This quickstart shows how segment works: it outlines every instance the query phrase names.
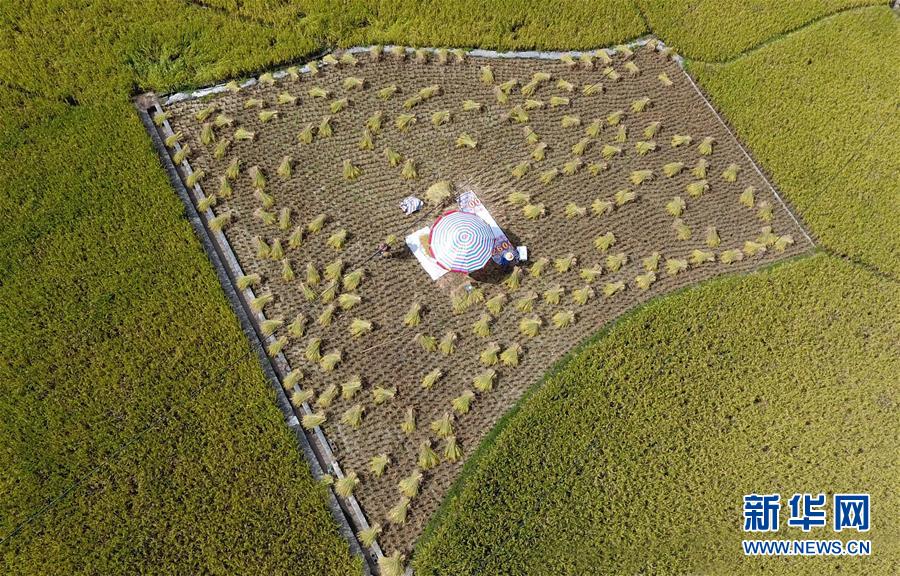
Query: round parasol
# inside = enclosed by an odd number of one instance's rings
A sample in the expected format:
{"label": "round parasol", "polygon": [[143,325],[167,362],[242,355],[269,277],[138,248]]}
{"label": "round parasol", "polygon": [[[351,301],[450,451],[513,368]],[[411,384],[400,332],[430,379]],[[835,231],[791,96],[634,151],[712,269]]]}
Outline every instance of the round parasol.
{"label": "round parasol", "polygon": [[494,235],[492,229],[485,221],[475,214],[453,210],[445,213],[436,220],[430,231],[430,247],[435,259],[439,265],[451,271],[467,273],[480,269],[490,260],[494,245]]}

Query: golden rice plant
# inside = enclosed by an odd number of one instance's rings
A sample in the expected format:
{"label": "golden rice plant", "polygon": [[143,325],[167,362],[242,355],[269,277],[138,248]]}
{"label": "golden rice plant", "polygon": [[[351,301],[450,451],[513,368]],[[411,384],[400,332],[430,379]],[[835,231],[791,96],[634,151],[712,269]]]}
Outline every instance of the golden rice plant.
{"label": "golden rice plant", "polygon": [[512,271],[504,280],[504,284],[510,291],[514,291],[518,289],[521,284],[523,273],[522,268],[516,266]]}
{"label": "golden rice plant", "polygon": [[446,356],[453,354],[458,336],[456,332],[452,331],[447,331],[438,344],[438,348],[441,353]]}
{"label": "golden rice plant", "polygon": [[433,113],[431,117],[431,121],[432,125],[436,127],[449,123],[451,119],[451,114],[449,110],[442,110]]}
{"label": "golden rice plant", "polygon": [[419,104],[423,102],[423,100],[420,95],[416,94],[416,95],[411,96],[404,100],[403,105],[404,109],[411,109]]}
{"label": "golden rice plant", "polygon": [[271,253],[271,249],[267,243],[259,235],[254,238],[254,243],[256,247],[256,255],[258,259],[264,259],[269,258]]}
{"label": "golden rice plant", "polygon": [[485,302],[485,306],[489,313],[495,317],[499,316],[501,312],[503,306],[506,302],[507,298],[505,294],[499,293],[489,299]]}
{"label": "golden rice plant", "polygon": [[711,155],[713,150],[713,146],[716,140],[712,137],[705,137],[698,146],[698,152],[702,155]]}
{"label": "golden rice plant", "polygon": [[554,259],[554,267],[558,273],[566,273],[578,262],[574,254],[570,254],[566,256]]}
{"label": "golden rice plant", "polygon": [[482,104],[476,101],[469,99],[465,99],[462,104],[462,109],[467,112],[474,111],[481,111],[483,106]]}
{"label": "golden rice plant", "polygon": [[657,133],[661,127],[661,122],[655,121],[648,124],[643,130],[643,134],[645,138],[650,139],[654,137]]}
{"label": "golden rice plant", "polygon": [[557,107],[569,105],[570,101],[568,97],[558,96],[554,95],[549,98],[549,104],[552,109]]}
{"label": "golden rice plant", "polygon": [[633,171],[630,174],[629,179],[632,184],[636,186],[653,179],[653,174],[652,170],[646,169],[641,170]]}
{"label": "golden rice plant", "polygon": [[320,367],[324,372],[328,372],[333,371],[336,366],[342,361],[342,353],[338,350],[334,350],[322,356],[319,361]]}
{"label": "golden rice plant", "polygon": [[773,231],[772,226],[764,226],[761,230],[759,235],[756,240],[756,241],[763,244],[767,246],[773,246],[776,241],[777,241],[778,237]]}
{"label": "golden rice plant", "polygon": [[624,68],[628,73],[630,77],[638,76],[641,72],[639,67],[632,61],[629,61],[624,64]]}
{"label": "golden rice plant", "polygon": [[752,186],[748,186],[742,193],[739,198],[739,202],[743,205],[748,208],[753,208],[755,201],[755,188]]}
{"label": "golden rice plant", "polygon": [[429,52],[424,48],[418,48],[414,50],[414,58],[416,63],[423,64],[428,62],[429,56]]}
{"label": "golden rice plant", "polygon": [[564,91],[571,92],[574,90],[574,86],[572,83],[560,78],[558,79],[556,84],[556,88]]}
{"label": "golden rice plant", "polygon": [[521,346],[517,343],[513,343],[501,353],[500,358],[501,363],[505,366],[518,366],[519,362],[519,358],[523,350]]}
{"label": "golden rice plant", "polygon": [[561,172],[565,175],[573,175],[583,166],[583,161],[580,157],[576,157],[568,161],[563,164],[563,167]]}
{"label": "golden rice plant", "polygon": [[709,186],[708,181],[704,180],[700,180],[687,184],[685,189],[689,196],[696,198],[701,196],[705,193],[709,191]]}
{"label": "golden rice plant", "polygon": [[673,82],[665,72],[661,72],[657,77],[657,78],[663,86],[664,86],[668,87],[673,85]]}
{"label": "golden rice plant", "polygon": [[333,129],[331,125],[331,116],[325,116],[320,122],[317,128],[317,134],[321,137],[325,138],[329,137],[333,135]]}
{"label": "golden rice plant", "polygon": [[363,413],[365,409],[362,404],[358,403],[344,411],[341,418],[341,422],[354,429],[358,429],[362,422]]}
{"label": "golden rice plant", "polygon": [[167,148],[174,148],[176,144],[183,140],[183,134],[180,130],[176,131],[165,138],[164,143]]}
{"label": "golden rice plant", "polygon": [[616,243],[616,237],[612,231],[605,232],[606,233],[595,238],[594,243],[595,248],[602,253],[604,253],[611,247]]}
{"label": "golden rice plant", "polygon": [[326,242],[327,245],[335,250],[340,251],[345,247],[348,236],[348,233],[346,229],[339,229],[329,236]]}
{"label": "golden rice plant", "polygon": [[439,465],[440,461],[439,458],[432,448],[430,440],[424,440],[420,445],[417,464],[421,470],[426,471],[434,468]]}
{"label": "golden rice plant", "polygon": [[572,292],[572,301],[577,304],[582,305],[586,304],[588,301],[594,297],[595,293],[592,287],[588,285],[581,288],[575,289]]}
{"label": "golden rice plant", "polygon": [[327,418],[324,412],[316,412],[318,413],[306,414],[302,416],[301,423],[305,430],[310,430],[320,426],[326,422]]}
{"label": "golden rice plant", "polygon": [[656,276],[655,272],[651,270],[639,275],[635,277],[635,284],[639,289],[644,290],[648,290],[656,280]]}
{"label": "golden rice plant", "polygon": [[612,213],[614,204],[610,201],[597,198],[593,201],[591,205],[591,209],[592,213],[596,216],[601,216],[606,215]]}
{"label": "golden rice plant", "polygon": [[543,325],[543,320],[537,316],[522,318],[519,323],[519,331],[524,335],[530,337],[537,336],[541,326]]}
{"label": "golden rice plant", "polygon": [[424,475],[418,470],[414,470],[411,475],[400,480],[398,484],[398,491],[404,496],[411,499],[416,497],[419,493],[419,488]]}
{"label": "golden rice plant", "polygon": [[312,61],[307,63],[306,67],[309,75],[311,76],[315,76],[319,74],[319,71],[317,63]]}
{"label": "golden rice plant", "polygon": [[624,115],[624,110],[617,110],[608,114],[606,118],[607,123],[611,126],[615,126],[620,123]]}
{"label": "golden rice plant", "polygon": [[532,263],[529,269],[530,276],[536,278],[541,276],[546,267],[549,263],[549,259],[545,257],[540,257]]}
{"label": "golden rice plant", "polygon": [[413,302],[404,316],[403,321],[406,326],[413,327],[417,326],[421,323],[423,306],[418,302]]}
{"label": "golden rice plant", "polygon": [[552,318],[553,323],[556,328],[564,328],[569,326],[575,322],[575,312],[566,310],[568,311],[560,311],[555,314]]}
{"label": "golden rice plant", "polygon": [[542,171],[539,175],[539,181],[545,185],[549,184],[558,176],[559,172],[559,168],[552,168],[545,171]]}
{"label": "golden rice plant", "polygon": [[643,268],[647,271],[654,271],[658,270],[659,263],[661,258],[660,252],[654,252],[642,259],[642,264]]}
{"label": "golden rice plant", "polygon": [[200,137],[201,143],[207,146],[211,144],[215,139],[215,132],[211,123],[204,123],[201,129]]}
{"label": "golden rice plant", "polygon": [[456,142],[456,148],[467,148],[472,149],[476,148],[478,144],[477,140],[466,132],[463,132],[457,137]]}
{"label": "golden rice plant", "polygon": [[370,116],[366,120],[365,128],[369,131],[371,135],[375,135],[380,133],[382,126],[383,114],[380,110],[375,112]]}
{"label": "golden rice plant", "polygon": [[257,108],[262,108],[264,105],[264,100],[257,98],[251,98],[245,99],[243,107],[244,109]]}
{"label": "golden rice plant", "polygon": [[433,433],[439,438],[446,438],[453,435],[453,417],[451,413],[446,412],[439,418],[431,422],[430,427]]}
{"label": "golden rice plant", "polygon": [[373,330],[373,323],[370,321],[358,318],[354,318],[351,323],[348,330],[352,338],[356,338],[369,333]]}
{"label": "golden rice plant", "polygon": [[421,333],[417,333],[414,338],[414,343],[427,352],[433,352],[437,350],[437,339],[433,336],[428,335]]}
{"label": "golden rice plant", "polygon": [[582,94],[585,96],[591,96],[596,95],[602,93],[604,89],[602,83],[596,82],[598,83],[585,84],[582,88]]}
{"label": "golden rice plant", "polygon": [[547,146],[546,142],[540,142],[535,144],[532,150],[531,155],[532,159],[536,161],[541,161],[545,159],[545,157]]}
{"label": "golden rice plant", "polygon": [[707,175],[708,162],[704,159],[700,158],[692,171],[692,175],[697,178],[701,179],[705,179]]}
{"label": "golden rice plant", "polygon": [[627,189],[623,189],[618,191],[614,195],[614,199],[616,207],[621,207],[637,199],[637,193],[633,191]]}
{"label": "golden rice plant", "polygon": [[267,293],[257,296],[250,300],[249,305],[250,309],[255,313],[259,313],[263,310],[265,306],[274,301],[274,296],[270,293]]}
{"label": "golden rice plant", "polygon": [[452,463],[457,462],[462,456],[462,450],[456,438],[453,434],[446,438],[446,443],[443,454],[445,460]]}
{"label": "golden rice plant", "polygon": [[415,431],[416,423],[414,410],[412,407],[408,407],[404,414],[404,417],[402,421],[400,426],[401,430],[408,436]]}
{"label": "golden rice plant", "polygon": [[372,457],[371,459],[369,468],[371,473],[377,478],[382,476],[387,466],[391,461],[387,454],[382,453]]}
{"label": "golden rice plant", "polygon": [[344,290],[349,291],[355,290],[361,282],[364,276],[364,272],[362,268],[357,268],[352,271],[347,273],[342,277],[341,282]]}
{"label": "golden rice plant", "polygon": [[490,334],[490,322],[491,318],[488,314],[483,314],[478,321],[475,322],[472,327],[472,330],[475,335],[481,337],[488,337]]}
{"label": "golden rice plant", "polygon": [[223,212],[210,219],[208,223],[211,230],[215,232],[220,232],[230,223],[232,216],[232,212],[228,211],[227,212]]}
{"label": "golden rice plant", "polygon": [[765,200],[757,203],[757,215],[760,220],[764,222],[770,222],[774,217],[772,204],[769,201]]}
{"label": "golden rice plant", "polygon": [[511,169],[511,173],[515,178],[520,179],[525,175],[530,167],[530,163],[527,161],[523,161],[516,165]]}
{"label": "golden rice plant", "polygon": [[203,214],[217,204],[217,197],[215,194],[211,194],[197,201],[197,210]]}
{"label": "golden rice plant", "polygon": [[586,282],[590,284],[597,280],[602,274],[602,267],[598,265],[593,268],[582,268],[579,274],[582,279]]}
{"label": "golden rice plant", "polygon": [[254,273],[254,274],[243,275],[237,278],[236,283],[238,290],[243,291],[253,286],[260,284],[262,279],[259,274]]}
{"label": "golden rice plant", "polygon": [[403,159],[399,153],[388,147],[385,147],[384,151],[384,155],[388,162],[391,167],[397,167]]}
{"label": "golden rice plant", "polygon": [[[176,165],[180,165],[184,162],[191,151],[191,146],[186,144],[177,151],[173,156],[173,161]],[[193,185],[189,183],[187,187],[192,187]]]}
{"label": "golden rice plant", "polygon": [[488,85],[492,85],[495,80],[492,67],[488,65],[485,65],[480,67],[480,79],[483,84]]}
{"label": "golden rice plant", "polygon": [[279,318],[275,318],[273,319],[267,319],[260,322],[260,330],[261,334],[265,337],[271,336],[275,331],[283,325],[283,319]]}
{"label": "golden rice plant", "polygon": [[310,144],[313,140],[313,124],[306,124],[301,130],[298,134],[297,138],[300,143],[306,144]]}
{"label": "golden rice plant", "polygon": [[472,400],[474,399],[475,395],[471,390],[465,389],[460,396],[456,397],[450,402],[453,409],[457,414],[462,415],[468,413],[470,409]]}
{"label": "golden rice plant", "polygon": [[[378,560],[383,575],[390,574],[396,576],[402,576],[405,569],[403,565],[405,557],[398,552],[391,556],[385,556]],[[405,497],[401,497],[400,501],[388,511],[387,517],[391,523],[399,525],[406,522],[410,500]]]}
{"label": "golden rice plant", "polygon": [[314,395],[314,391],[310,388],[306,388],[308,389],[298,390],[292,393],[290,400],[292,405],[298,409],[311,400]]}
{"label": "golden rice plant", "polygon": [[255,133],[242,127],[238,127],[233,134],[233,139],[236,141],[252,141],[255,137]]}
{"label": "golden rice plant", "polygon": [[676,218],[673,222],[672,227],[675,232],[678,239],[684,241],[689,240],[692,236],[692,231],[690,227],[686,225],[682,219]]}
{"label": "golden rice plant", "polygon": [[643,97],[631,102],[630,107],[631,111],[635,113],[639,113],[645,111],[651,104],[651,99],[648,97]]}
{"label": "golden rice plant", "polygon": [[338,291],[338,286],[337,282],[330,282],[322,291],[319,295],[321,302],[325,303],[329,303],[333,301],[337,295]]}
{"label": "golden rice plant", "polygon": [[321,98],[323,99],[328,97],[330,93],[326,90],[318,86],[312,86],[308,91],[308,95],[313,98]]}
{"label": "golden rice plant", "polygon": [[553,305],[559,304],[561,297],[564,293],[564,289],[558,283],[543,292],[543,298],[546,303]]}
{"label": "golden rice plant", "polygon": [[443,375],[443,371],[439,368],[435,368],[425,375],[422,380],[421,385],[423,389],[431,389]]}
{"label": "golden rice plant", "polygon": [[241,88],[237,81],[233,80],[228,82],[225,86],[226,89],[233,93],[234,93],[238,92]]}
{"label": "golden rice plant", "polygon": [[487,369],[473,379],[473,385],[479,392],[487,392],[493,389],[494,382],[496,375],[496,371],[493,369]]}
{"label": "golden rice plant", "polygon": [[[378,559],[378,564],[379,570],[382,576],[403,576],[406,571],[405,563],[406,559],[405,555],[396,550],[390,555],[383,556]],[[405,513],[404,511],[403,518],[405,522]]]}
{"label": "golden rice plant", "polygon": [[635,145],[636,152],[641,156],[643,156],[652,151],[656,150],[657,146],[654,141],[638,141]]}
{"label": "golden rice plant", "polygon": [[782,235],[777,238],[773,245],[776,252],[782,253],[789,247],[794,244],[793,236],[789,235]]}
{"label": "golden rice plant", "polygon": [[288,337],[286,336],[282,336],[277,339],[269,344],[267,348],[267,352],[270,357],[278,356],[289,342]]}
{"label": "golden rice plant", "polygon": [[534,303],[538,297],[537,293],[533,291],[529,291],[514,301],[514,305],[517,310],[524,313],[529,313],[533,311]]}
{"label": "golden rice plant", "polygon": [[663,172],[665,176],[670,178],[675,176],[681,173],[685,166],[683,162],[672,162],[664,165],[663,168]]}
{"label": "golden rice plant", "polygon": [[625,290],[626,286],[625,281],[617,281],[615,282],[607,282],[604,286],[603,291],[605,297],[609,298]]}
{"label": "golden rice plant", "polygon": [[342,85],[344,90],[358,90],[363,88],[365,84],[365,79],[360,77],[348,76],[343,80]]}
{"label": "golden rice plant", "polygon": [[622,252],[613,254],[607,255],[605,262],[607,269],[611,272],[616,272],[624,266],[628,261],[627,253]]}
{"label": "golden rice plant", "polygon": [[259,122],[266,123],[278,117],[279,112],[276,110],[261,110],[258,114]]}
{"label": "golden rice plant", "polygon": [[382,100],[387,100],[391,98],[395,94],[400,90],[396,84],[391,84],[382,88],[377,91],[377,97]]}
{"label": "golden rice plant", "polygon": [[764,254],[766,252],[767,248],[765,244],[757,242],[750,240],[745,241],[742,252],[748,257],[752,257]]}
{"label": "golden rice plant", "polygon": [[357,538],[364,547],[371,548],[374,544],[381,531],[381,525],[376,523],[370,527],[359,531],[357,534]]}
{"label": "golden rice plant", "polygon": [[566,204],[564,211],[567,218],[571,219],[579,217],[586,215],[587,211],[587,207],[580,206],[573,202],[570,202]]}
{"label": "golden rice plant", "polygon": [[509,120],[515,121],[519,123],[525,123],[529,121],[529,116],[523,107],[517,105],[510,109],[506,115]]}
{"label": "golden rice plant", "polygon": [[677,217],[681,216],[685,209],[686,205],[685,201],[679,196],[676,196],[666,204],[665,208],[667,212],[673,217]]}
{"label": "golden rice plant", "polygon": [[508,104],[509,96],[507,92],[505,92],[499,87],[494,87],[493,91],[496,100],[498,104]]}
{"label": "golden rice plant", "polygon": [[297,314],[293,321],[289,324],[288,328],[288,332],[290,336],[297,338],[304,336],[307,323],[307,318],[301,313]]}
{"label": "golden rice plant", "polygon": [[480,354],[480,362],[485,366],[492,366],[498,364],[498,356],[501,350],[499,344],[496,342],[490,342],[484,350]]}
{"label": "golden rice plant", "polygon": [[672,136],[671,142],[671,146],[674,148],[690,144],[692,140],[692,136],[676,134]]}
{"label": "golden rice plant", "polygon": [[718,247],[721,242],[717,229],[713,226],[708,227],[705,233],[705,242],[708,247],[713,248]]}
{"label": "golden rice plant", "polygon": [[596,119],[586,126],[585,131],[585,135],[591,138],[596,138],[600,133],[602,129],[602,123],[600,119]]}
{"label": "golden rice plant", "polygon": [[722,173],[722,177],[725,181],[730,182],[735,182],[741,167],[736,164],[731,162]]}
{"label": "golden rice plant", "polygon": [[281,275],[283,282],[291,282],[295,279],[295,274],[288,258],[283,258],[281,262],[282,264]]}
{"label": "golden rice plant", "polygon": [[668,275],[673,277],[684,271],[688,270],[688,262],[686,259],[672,258],[667,258],[665,264],[666,271]]}
{"label": "golden rice plant", "polygon": [[396,386],[391,388],[387,388],[378,386],[372,390],[373,402],[376,405],[380,405],[391,400],[395,397],[397,390]]}
{"label": "golden rice plant", "polygon": [[363,128],[360,139],[357,145],[360,150],[374,150],[374,141],[372,132],[367,128]]}
{"label": "golden rice plant", "polygon": [[332,54],[327,54],[322,57],[322,62],[330,66],[338,66],[339,62],[338,58]]}
{"label": "golden rice plant", "polygon": [[730,249],[724,251],[720,253],[719,258],[720,262],[724,264],[730,264],[739,261],[743,260],[744,255],[742,251],[738,249]]}
{"label": "golden rice plant", "polygon": [[617,128],[615,139],[616,142],[624,143],[627,139],[627,128],[624,124],[620,124]]}
{"label": "golden rice plant", "polygon": [[693,249],[690,256],[690,261],[691,265],[696,266],[715,261],[715,253],[711,251],[707,251],[698,249]]}
{"label": "golden rice plant", "polygon": [[418,174],[415,162],[411,159],[407,159],[404,163],[401,169],[401,178],[408,180],[412,180],[417,178]]}
{"label": "golden rice plant", "polygon": [[325,327],[331,325],[334,315],[336,309],[334,305],[328,305],[322,309],[317,321],[319,325]]}
{"label": "golden rice plant", "polygon": [[233,192],[232,186],[230,182],[227,177],[224,176],[220,178],[220,185],[217,193],[219,197],[226,199],[231,197]]}
{"label": "golden rice plant", "polygon": [[312,337],[308,342],[304,352],[304,355],[307,360],[311,362],[318,362],[321,358],[321,349],[322,339],[317,337]]}
{"label": "golden rice plant", "polygon": [[435,52],[436,58],[439,64],[443,65],[447,65],[449,62],[449,51],[445,48],[438,48]]}
{"label": "golden rice plant", "polygon": [[546,211],[543,203],[538,203],[536,204],[526,204],[522,209],[524,217],[530,220],[534,220],[544,216]]}

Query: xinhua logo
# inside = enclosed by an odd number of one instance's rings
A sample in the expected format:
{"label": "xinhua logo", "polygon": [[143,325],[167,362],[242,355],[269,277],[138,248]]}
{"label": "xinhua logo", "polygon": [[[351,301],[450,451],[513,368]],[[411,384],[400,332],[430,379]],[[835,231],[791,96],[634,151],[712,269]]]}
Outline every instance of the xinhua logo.
{"label": "xinhua logo", "polygon": [[[788,517],[786,524],[788,528],[797,529],[805,533],[827,527],[830,512],[832,530],[836,533],[851,529],[861,533],[870,531],[870,496],[866,494],[833,494],[829,510],[825,494],[796,493],[787,500]],[[871,540],[852,540],[845,542],[836,539],[828,540],[783,540],[768,539],[764,540],[743,540],[744,555],[871,555]],[[743,497],[743,531],[753,533],[774,533],[779,531],[782,512],[782,500],[780,494],[750,494]]]}

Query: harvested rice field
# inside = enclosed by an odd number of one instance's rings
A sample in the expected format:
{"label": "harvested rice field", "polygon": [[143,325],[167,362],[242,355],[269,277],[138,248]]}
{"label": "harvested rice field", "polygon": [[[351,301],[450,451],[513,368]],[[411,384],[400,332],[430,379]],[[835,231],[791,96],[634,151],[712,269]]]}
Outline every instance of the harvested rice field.
{"label": "harvested rice field", "polygon": [[[232,278],[253,312],[304,428],[323,432],[341,471],[333,470],[338,497],[354,496],[372,529],[363,534],[364,545],[374,534],[383,553],[409,552],[470,454],[491,429],[553,362],[624,312],[652,298],[718,275],[751,270],[812,249],[811,240],[666,49],[654,44],[552,58],[495,58],[457,52],[417,50],[351,51],[327,56],[310,67],[293,68],[201,97],[161,99],[157,125],[206,224],[233,251],[242,273]],[[505,276],[479,280],[451,274],[434,283],[405,246],[403,237],[430,223],[466,191],[474,191],[511,240],[528,248],[528,260]],[[407,216],[398,206],[410,194],[426,201],[421,211]]]}

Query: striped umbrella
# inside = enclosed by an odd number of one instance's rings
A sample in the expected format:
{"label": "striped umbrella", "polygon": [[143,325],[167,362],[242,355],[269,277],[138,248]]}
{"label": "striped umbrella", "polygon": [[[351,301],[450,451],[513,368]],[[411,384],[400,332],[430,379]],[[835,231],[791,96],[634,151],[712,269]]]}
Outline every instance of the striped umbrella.
{"label": "striped umbrella", "polygon": [[445,213],[436,220],[430,231],[430,246],[436,262],[449,271],[468,273],[482,268],[491,257],[494,244],[494,235],[491,228],[485,221],[475,214],[453,210]]}

